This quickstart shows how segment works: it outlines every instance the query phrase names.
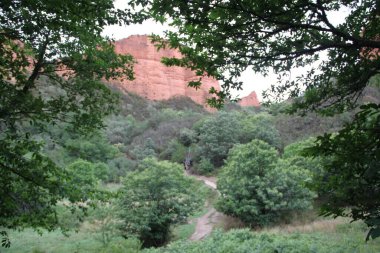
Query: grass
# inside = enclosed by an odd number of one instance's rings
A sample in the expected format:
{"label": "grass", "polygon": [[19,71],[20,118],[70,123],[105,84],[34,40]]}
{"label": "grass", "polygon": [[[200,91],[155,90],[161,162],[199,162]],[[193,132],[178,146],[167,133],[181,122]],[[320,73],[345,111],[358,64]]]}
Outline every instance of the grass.
{"label": "grass", "polygon": [[193,223],[183,224],[178,225],[173,228],[172,233],[173,237],[172,235],[171,241],[183,240],[187,240],[195,231],[196,224],[194,221]]}
{"label": "grass", "polygon": [[32,229],[26,229],[20,232],[16,231],[10,231],[9,234],[12,243],[10,249],[2,249],[1,253],[21,253],[19,252],[28,253],[46,253],[66,253],[68,252],[73,253],[78,252],[83,253],[98,252],[103,246],[101,242],[95,239],[95,237],[93,233],[79,231],[78,233],[73,232],[68,237],[64,235],[59,231],[54,231],[50,232],[44,231],[42,235],[40,235]]}
{"label": "grass", "polygon": [[[10,249],[6,249],[0,248],[0,253],[74,253],[76,252],[81,253],[100,252],[104,249],[102,243],[96,239],[98,235],[82,226],[78,233],[72,232],[69,237],[64,236],[60,231],[44,232],[41,237],[37,232],[30,229],[22,231],[10,231],[9,233],[12,244]],[[290,236],[289,239],[295,236],[306,237],[311,237],[317,240],[322,240],[334,241],[336,245],[343,245],[347,244],[358,245],[357,253],[375,253],[380,252],[380,238],[365,243],[365,237],[367,230],[366,225],[362,222],[349,223],[347,219],[331,220],[319,220],[314,223],[308,224],[304,224],[304,228],[300,225],[291,225],[275,227],[253,232],[256,234],[271,234],[281,236]],[[173,240],[187,240],[195,230],[195,223],[192,224],[183,224],[178,226],[173,229]]]}

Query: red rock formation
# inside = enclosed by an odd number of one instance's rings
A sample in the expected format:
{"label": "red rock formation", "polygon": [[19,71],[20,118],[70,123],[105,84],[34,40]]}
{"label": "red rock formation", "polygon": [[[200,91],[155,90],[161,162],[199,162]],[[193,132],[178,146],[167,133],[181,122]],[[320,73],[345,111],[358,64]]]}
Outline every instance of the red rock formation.
{"label": "red rock formation", "polygon": [[192,80],[197,80],[198,78],[193,71],[179,67],[167,67],[160,62],[162,57],[182,57],[178,51],[170,49],[162,49],[158,51],[150,41],[147,35],[134,35],[115,42],[115,49],[117,53],[124,54],[131,54],[137,62],[134,67],[135,76],[135,80],[131,81],[111,81],[110,83],[126,91],[135,93],[148,99],[153,100],[164,100],[176,96],[185,96],[189,97],[198,104],[205,105],[206,99],[211,96],[208,92],[211,87],[220,90],[219,84],[217,80],[208,77],[203,78],[201,88],[197,90],[187,86],[188,82]]}
{"label": "red rock formation", "polygon": [[242,106],[252,106],[259,107],[260,105],[260,103],[257,97],[257,95],[255,91],[253,91],[247,96],[242,98],[238,103]]}

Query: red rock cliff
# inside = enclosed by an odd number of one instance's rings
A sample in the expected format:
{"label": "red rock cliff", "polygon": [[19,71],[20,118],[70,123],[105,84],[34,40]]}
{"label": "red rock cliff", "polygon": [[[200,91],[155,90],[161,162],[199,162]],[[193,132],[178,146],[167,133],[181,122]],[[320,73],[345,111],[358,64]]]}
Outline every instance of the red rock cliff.
{"label": "red rock cliff", "polygon": [[242,98],[238,103],[242,106],[252,106],[259,107],[260,105],[260,103],[257,97],[257,95],[255,91],[253,91],[247,96]]}
{"label": "red rock cliff", "polygon": [[147,35],[134,35],[115,42],[115,49],[117,53],[124,54],[131,54],[137,62],[134,67],[135,76],[135,80],[131,81],[111,81],[112,84],[126,91],[135,93],[148,99],[153,100],[164,100],[176,96],[185,96],[189,97],[198,104],[205,105],[206,99],[211,96],[208,92],[211,87],[221,90],[217,80],[208,77],[203,78],[201,88],[197,90],[187,86],[188,82],[192,80],[197,80],[198,78],[193,71],[179,67],[167,67],[160,62],[162,57],[182,57],[178,51],[169,49],[162,49],[158,51],[150,41]]}

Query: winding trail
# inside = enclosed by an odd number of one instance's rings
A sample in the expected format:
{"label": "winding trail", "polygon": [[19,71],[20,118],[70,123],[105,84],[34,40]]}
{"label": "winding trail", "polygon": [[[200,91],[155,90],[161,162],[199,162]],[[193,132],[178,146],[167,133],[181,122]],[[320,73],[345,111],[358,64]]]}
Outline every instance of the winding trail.
{"label": "winding trail", "polygon": [[[215,226],[223,219],[225,215],[215,210],[215,208],[207,200],[205,204],[208,210],[207,213],[202,216],[198,218],[193,220],[192,222],[196,222],[196,226],[194,232],[189,239],[195,241],[201,240],[210,234]],[[199,180],[204,182],[204,184],[215,191],[216,191],[216,177],[208,177],[190,174],[186,171],[186,176],[191,176]]]}

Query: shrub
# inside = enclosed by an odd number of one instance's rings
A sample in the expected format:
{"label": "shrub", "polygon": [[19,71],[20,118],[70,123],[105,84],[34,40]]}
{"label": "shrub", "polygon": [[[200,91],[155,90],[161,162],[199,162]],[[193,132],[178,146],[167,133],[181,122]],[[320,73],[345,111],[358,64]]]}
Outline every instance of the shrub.
{"label": "shrub", "polygon": [[108,182],[119,182],[121,178],[126,176],[128,172],[135,170],[136,166],[136,162],[133,161],[127,158],[123,155],[124,156],[120,156],[113,159],[108,162],[109,169],[108,174]]}
{"label": "shrub", "polygon": [[137,160],[142,160],[145,158],[150,157],[154,157],[156,156],[155,145],[154,141],[150,138],[147,138],[144,142],[142,146],[135,146],[130,152],[134,159],[135,158]]}
{"label": "shrub", "polygon": [[188,147],[193,143],[195,143],[196,139],[196,135],[195,131],[192,130],[187,128],[185,128],[180,131],[179,141],[186,147]]}
{"label": "shrub", "polygon": [[197,144],[201,147],[203,156],[208,158],[215,167],[219,167],[223,165],[224,161],[227,157],[229,149],[235,144],[240,142],[239,141],[240,134],[239,130],[241,129],[239,119],[240,121],[239,115],[235,113],[220,112],[214,116],[202,121],[194,126],[195,129],[198,133],[199,143]]}
{"label": "shrub", "polygon": [[176,139],[174,139],[170,141],[168,146],[166,150],[165,150],[160,154],[160,158],[169,160],[173,162],[180,163],[182,163],[186,155],[186,153],[188,149],[181,143]]}
{"label": "shrub", "polygon": [[142,241],[144,247],[156,246],[160,246],[168,240],[171,225],[184,221],[194,210],[198,209],[201,204],[201,198],[197,196],[197,191],[194,191],[197,187],[192,179],[185,177],[180,165],[164,161],[160,162],[153,158],[144,159],[136,172],[132,173],[125,179],[123,188],[120,194],[120,218],[125,222],[121,228],[125,237],[137,236],[138,239]]}
{"label": "shrub", "polygon": [[222,233],[221,231],[217,231],[207,238],[201,241],[197,242],[181,241],[173,243],[164,248],[146,250],[145,253],[175,253],[179,252],[190,253],[208,252],[217,253],[245,253],[249,252],[272,253],[332,253],[355,252],[377,252],[378,247],[371,245],[358,242],[349,237],[338,238],[336,237],[332,240],[330,235],[320,234],[266,234],[268,233],[259,234],[253,233],[246,229],[234,230],[227,233]]}
{"label": "shrub", "polygon": [[195,168],[196,172],[200,174],[208,174],[212,173],[215,169],[213,165],[210,161],[210,160],[204,157],[202,157],[199,162]]}
{"label": "shrub", "polygon": [[217,208],[221,211],[229,215],[237,217],[243,221],[253,226],[257,225],[261,226],[275,222],[285,213],[295,210],[301,210],[309,208],[314,195],[302,184],[311,177],[306,171],[294,166],[290,166],[284,161],[278,161],[278,155],[276,150],[268,144],[262,141],[254,140],[247,144],[235,146],[230,153],[225,166],[223,167],[218,179],[218,186],[221,196],[217,203]]}

